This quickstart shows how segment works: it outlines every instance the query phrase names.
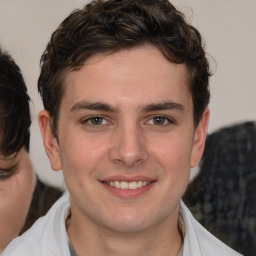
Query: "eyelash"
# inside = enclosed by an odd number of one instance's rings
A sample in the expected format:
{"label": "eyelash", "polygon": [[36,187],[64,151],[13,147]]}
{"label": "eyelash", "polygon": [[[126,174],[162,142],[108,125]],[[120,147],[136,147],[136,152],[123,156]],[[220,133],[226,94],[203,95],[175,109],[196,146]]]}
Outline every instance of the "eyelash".
{"label": "eyelash", "polygon": [[162,126],[160,125],[165,126],[169,124],[173,124],[175,123],[173,119],[172,118],[161,115],[158,115],[151,117],[148,122],[149,123],[150,121],[158,118],[159,119],[164,120],[165,123],[167,120],[167,123],[159,124],[152,124],[150,125],[154,125],[158,126],[156,125]]}
{"label": "eyelash", "polygon": [[[106,125],[110,122],[104,117],[100,116],[92,116],[82,121],[82,124],[88,124],[92,126],[97,126]],[[163,124],[159,123],[160,124],[153,123],[150,125],[161,125],[165,126],[169,124],[173,124],[175,123],[173,119],[172,118],[161,115],[156,115],[148,119],[147,123],[149,123],[152,119],[153,121],[157,119],[160,119],[165,122]],[[97,122],[97,120],[101,122],[97,124],[92,122],[96,121]],[[167,124],[166,122],[167,120]]]}
{"label": "eyelash", "polygon": [[93,124],[92,121],[93,119],[95,122],[95,119],[99,119],[104,122],[105,121],[106,123],[109,121],[105,120],[107,119],[101,116],[92,116],[88,118],[87,118],[84,120],[82,120],[82,124],[88,124],[92,126],[96,126],[105,125],[107,124],[101,124],[103,123],[97,124]]}
{"label": "eyelash", "polygon": [[5,180],[13,176],[17,171],[17,166],[14,166],[9,168],[3,169],[5,168],[0,168],[0,180]]}

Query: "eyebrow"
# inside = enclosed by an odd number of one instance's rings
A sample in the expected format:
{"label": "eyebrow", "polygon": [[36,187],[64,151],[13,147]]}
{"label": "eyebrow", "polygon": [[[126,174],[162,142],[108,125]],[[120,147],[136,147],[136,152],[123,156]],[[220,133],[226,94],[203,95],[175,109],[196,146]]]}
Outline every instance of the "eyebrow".
{"label": "eyebrow", "polygon": [[81,101],[72,106],[70,110],[71,112],[79,110],[85,110],[83,109],[90,110],[100,111],[113,112],[117,112],[117,109],[113,107],[108,104],[99,102],[91,103],[90,103],[86,101]]}
{"label": "eyebrow", "polygon": [[143,107],[142,107],[141,111],[144,112],[151,112],[165,110],[175,110],[184,111],[184,106],[181,104],[173,102],[163,102],[165,103],[150,104]]}
{"label": "eyebrow", "polygon": [[[90,110],[97,111],[114,112],[118,112],[118,108],[116,108],[108,104],[100,102],[91,103],[86,101],[82,101],[77,103],[71,107],[70,112],[81,110]],[[162,103],[154,103],[139,107],[141,113],[142,112],[151,112],[165,110],[175,110],[184,111],[184,106],[181,104],[173,102],[166,102]]]}
{"label": "eyebrow", "polygon": [[0,153],[0,160],[3,161],[9,161],[13,160],[17,157],[18,153],[19,152],[16,152],[10,155],[6,155],[8,156],[2,155]]}

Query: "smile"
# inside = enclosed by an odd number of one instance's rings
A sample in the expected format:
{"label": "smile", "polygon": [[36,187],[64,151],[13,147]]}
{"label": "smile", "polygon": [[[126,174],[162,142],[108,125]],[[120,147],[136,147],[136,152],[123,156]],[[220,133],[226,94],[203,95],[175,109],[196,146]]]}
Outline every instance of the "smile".
{"label": "smile", "polygon": [[129,182],[123,181],[104,181],[103,183],[112,187],[114,187],[120,189],[126,189],[133,190],[144,187],[151,184],[151,182],[149,181],[133,181]]}

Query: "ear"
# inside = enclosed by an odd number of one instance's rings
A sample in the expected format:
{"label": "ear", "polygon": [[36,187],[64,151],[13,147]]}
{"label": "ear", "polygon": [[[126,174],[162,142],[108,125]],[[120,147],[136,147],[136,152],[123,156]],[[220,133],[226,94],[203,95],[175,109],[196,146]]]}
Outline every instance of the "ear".
{"label": "ear", "polygon": [[38,115],[38,120],[40,128],[44,146],[47,155],[49,159],[51,164],[51,168],[56,171],[60,170],[61,168],[61,164],[59,150],[59,146],[57,140],[52,131],[51,126],[51,118],[49,112],[45,110],[42,110]]}
{"label": "ear", "polygon": [[191,168],[193,168],[197,165],[201,158],[204,150],[205,143],[208,125],[209,120],[209,116],[210,112],[208,108],[206,108],[203,113],[202,117],[199,123],[195,129],[193,141],[193,144],[191,158]]}

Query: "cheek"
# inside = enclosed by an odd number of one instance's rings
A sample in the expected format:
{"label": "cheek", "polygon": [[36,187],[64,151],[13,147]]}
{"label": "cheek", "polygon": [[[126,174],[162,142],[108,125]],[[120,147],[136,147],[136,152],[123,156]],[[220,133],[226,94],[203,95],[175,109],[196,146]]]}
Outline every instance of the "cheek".
{"label": "cheek", "polygon": [[7,190],[6,186],[4,186],[8,184],[1,184],[0,187],[0,228],[0,253],[2,249],[3,250],[6,245],[17,235],[18,235],[20,225],[18,221],[18,224],[17,221],[13,216],[17,211],[16,207],[15,209],[16,204],[15,206],[16,201],[11,198],[7,193],[9,192],[9,187]]}
{"label": "cheek", "polygon": [[166,195],[174,196],[172,195],[176,192],[177,197],[183,194],[187,186],[189,178],[190,172],[191,145],[191,143],[188,138],[186,139],[179,136],[175,136],[172,138],[164,139],[160,141],[156,144],[152,144],[151,151],[151,156],[157,164],[163,170],[161,178],[167,184],[166,189],[172,191],[166,191]]}
{"label": "cheek", "polygon": [[103,142],[103,139],[91,138],[80,136],[74,136],[71,141],[62,141],[62,144],[60,146],[60,150],[61,162],[64,175],[67,178],[72,176],[72,180],[66,179],[66,182],[76,182],[73,180],[77,179],[79,183],[81,180],[81,176],[85,177],[90,178],[94,175],[94,171],[100,164],[106,158],[108,149],[106,147],[109,143]]}
{"label": "cheek", "polygon": [[174,171],[182,170],[186,171],[191,168],[190,167],[190,163],[192,148],[191,144],[192,144],[191,140],[185,138],[177,135],[178,136],[170,136],[169,138],[165,138],[161,139],[156,142],[152,141],[150,148],[151,153],[161,165],[163,165],[167,170],[171,169]]}
{"label": "cheek", "polygon": [[19,173],[5,181],[0,181],[0,198],[1,196],[0,205],[0,241],[1,247],[6,246],[12,239],[18,235],[24,224],[29,208],[32,198],[34,187],[34,178],[33,174],[29,175],[22,175]]}

